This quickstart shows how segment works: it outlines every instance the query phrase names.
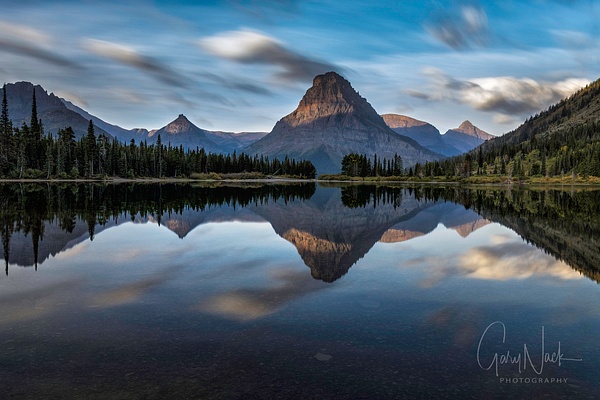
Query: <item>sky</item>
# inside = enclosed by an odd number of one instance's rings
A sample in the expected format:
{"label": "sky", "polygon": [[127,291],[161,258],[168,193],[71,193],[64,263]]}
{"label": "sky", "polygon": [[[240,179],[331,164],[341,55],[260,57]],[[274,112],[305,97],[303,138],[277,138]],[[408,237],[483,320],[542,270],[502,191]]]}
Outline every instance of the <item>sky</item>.
{"label": "sky", "polygon": [[182,113],[202,129],[228,131],[270,131],[278,120],[293,111],[316,75],[337,70],[380,113],[398,113],[429,122],[443,133],[467,119],[482,129],[497,136],[515,128],[527,118],[600,77],[600,3],[594,0],[462,1],[341,1],[265,0],[149,1],[0,0],[0,78],[5,82],[29,81],[74,103],[106,121],[127,128],[161,128]]}

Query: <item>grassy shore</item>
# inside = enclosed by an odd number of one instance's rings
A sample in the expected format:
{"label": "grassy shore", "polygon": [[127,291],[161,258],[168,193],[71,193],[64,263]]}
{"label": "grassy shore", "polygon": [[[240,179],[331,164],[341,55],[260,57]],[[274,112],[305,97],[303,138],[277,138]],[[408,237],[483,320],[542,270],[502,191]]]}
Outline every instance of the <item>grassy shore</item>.
{"label": "grassy shore", "polygon": [[403,183],[432,183],[455,184],[476,184],[515,185],[600,185],[600,177],[586,177],[578,176],[574,178],[571,175],[562,177],[529,177],[521,179],[504,176],[472,176],[468,178],[460,177],[448,177],[444,176],[432,177],[384,177],[380,176],[376,177],[352,177],[344,175],[328,174],[317,177],[319,181],[335,182],[380,183],[386,182]]}
{"label": "grassy shore", "polygon": [[337,174],[320,175],[317,179],[309,179],[290,176],[270,176],[258,173],[245,173],[223,174],[211,173],[207,174],[193,174],[189,177],[178,178],[172,177],[157,178],[149,177],[126,178],[105,176],[93,178],[29,179],[0,179],[0,182],[54,182],[77,183],[179,183],[209,182],[314,182],[333,183],[337,182],[375,184],[390,183],[414,184],[418,183],[464,185],[550,185],[600,185],[600,177],[584,177],[580,176],[574,177],[570,175],[562,177],[531,177],[520,179],[503,176],[472,176],[468,178],[449,178],[444,176],[434,177],[374,177],[353,177]]}
{"label": "grassy shore", "polygon": [[194,173],[189,177],[165,177],[161,178],[151,177],[141,177],[129,178],[105,176],[101,176],[90,178],[24,178],[0,179],[0,182],[12,183],[25,182],[38,182],[42,183],[49,182],[82,183],[90,182],[91,183],[180,183],[214,181],[215,182],[239,181],[256,182],[313,182],[317,179],[309,179],[292,176],[282,175],[274,176],[257,173],[242,173],[220,174],[215,173],[201,174]]}

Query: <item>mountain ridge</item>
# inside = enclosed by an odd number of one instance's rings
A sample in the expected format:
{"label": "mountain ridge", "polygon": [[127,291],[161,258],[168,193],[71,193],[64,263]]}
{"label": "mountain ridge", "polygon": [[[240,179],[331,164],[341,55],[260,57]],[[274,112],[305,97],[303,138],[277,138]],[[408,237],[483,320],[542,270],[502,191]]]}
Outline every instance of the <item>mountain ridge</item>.
{"label": "mountain ridge", "polygon": [[382,114],[382,117],[387,125],[395,132],[400,135],[408,137],[416,141],[422,146],[448,157],[459,155],[476,147],[485,141],[495,137],[475,126],[468,120],[464,121],[458,128],[450,129],[443,136],[439,130],[430,123],[413,118],[409,116],[397,114]]}
{"label": "mountain ridge", "polygon": [[[181,136],[172,142],[173,145],[181,145],[185,148],[195,149],[197,147],[202,147],[209,141],[207,151],[215,151],[229,153],[235,151],[239,151],[243,148],[265,136],[267,132],[239,132],[239,133],[220,131],[211,131],[200,128],[191,122],[184,116],[190,129],[188,133],[193,136],[185,138],[186,132],[180,132]],[[138,143],[144,140],[150,143],[155,143],[157,139],[157,132],[161,130],[160,134],[164,135],[165,131],[170,130],[169,125],[175,123],[183,114],[170,123],[159,129],[135,128],[128,130],[117,125],[111,124],[91,114],[80,107],[65,99],[60,99],[67,108],[79,114],[88,120],[92,120],[95,126],[99,127],[118,139],[127,142],[133,139]],[[167,144],[172,136],[167,131],[168,137],[160,137],[164,144]],[[194,136],[200,140],[198,141],[194,140]],[[200,130],[204,135],[199,134]]]}

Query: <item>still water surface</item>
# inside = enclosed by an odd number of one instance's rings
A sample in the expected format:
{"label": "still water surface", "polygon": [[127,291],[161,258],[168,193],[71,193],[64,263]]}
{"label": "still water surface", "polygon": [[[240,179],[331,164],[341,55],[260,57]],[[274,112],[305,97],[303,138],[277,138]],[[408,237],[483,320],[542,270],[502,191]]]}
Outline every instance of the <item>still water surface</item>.
{"label": "still water surface", "polygon": [[151,399],[168,398],[230,399],[267,398],[389,399],[450,398],[600,398],[600,343],[600,223],[600,190],[526,190],[303,185],[216,187],[176,185],[12,185],[0,185],[1,231],[6,273],[0,277],[0,392],[3,398]]}

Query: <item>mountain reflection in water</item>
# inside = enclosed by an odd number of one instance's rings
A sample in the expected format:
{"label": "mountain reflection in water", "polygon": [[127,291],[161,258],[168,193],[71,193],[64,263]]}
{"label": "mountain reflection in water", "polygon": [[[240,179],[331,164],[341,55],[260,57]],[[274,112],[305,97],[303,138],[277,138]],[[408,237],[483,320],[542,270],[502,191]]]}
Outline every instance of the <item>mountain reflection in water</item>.
{"label": "mountain reflection in water", "polygon": [[[598,303],[598,276],[600,192],[595,190],[552,190],[418,186],[303,184],[125,184],[113,185],[16,183],[0,185],[0,232],[7,275],[0,275],[0,393],[11,399],[64,398],[180,398],[227,399],[267,398],[394,399],[504,398],[598,398],[600,309]],[[538,377],[530,368],[520,373],[516,365],[500,365],[500,376],[477,365],[477,345],[485,328],[495,321],[502,321],[507,327],[506,343],[495,330],[484,355],[487,363],[495,352],[517,354],[525,344],[539,357],[540,329],[546,327],[545,348],[554,353],[559,342],[564,356],[584,361],[547,365],[540,377],[568,379],[568,384],[518,385],[499,383],[499,378]]]}
{"label": "mountain reflection in water", "polygon": [[[315,279],[332,282],[341,277],[378,242],[395,243],[407,241],[431,233],[440,223],[463,237],[492,222],[497,222],[515,231],[526,240],[597,282],[600,278],[597,267],[600,263],[600,190],[508,190],[504,188],[476,189],[426,186],[420,187],[365,185],[317,186],[313,183],[274,185],[202,186],[172,184],[160,185],[141,184],[103,185],[81,184],[42,185],[38,184],[0,184],[0,224],[6,273],[11,265],[36,268],[46,260],[126,221],[162,224],[184,240],[188,233],[203,224],[229,221],[268,222],[277,234],[294,245]],[[476,256],[485,259],[486,254],[481,253]]]}

